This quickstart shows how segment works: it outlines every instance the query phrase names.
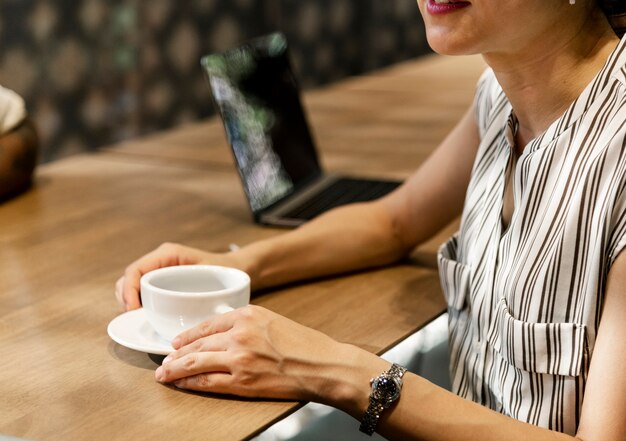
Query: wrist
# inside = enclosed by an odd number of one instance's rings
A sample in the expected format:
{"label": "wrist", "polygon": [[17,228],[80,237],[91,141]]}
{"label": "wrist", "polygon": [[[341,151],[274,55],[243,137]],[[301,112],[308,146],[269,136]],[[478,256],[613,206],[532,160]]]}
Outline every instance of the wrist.
{"label": "wrist", "polygon": [[259,253],[258,253],[256,244],[252,244],[230,252],[228,254],[233,263],[233,266],[245,272],[250,276],[251,282],[251,291],[266,287],[261,278],[260,268],[261,268]]}
{"label": "wrist", "polygon": [[403,377],[407,370],[406,368],[394,363],[389,369],[383,372],[378,376],[371,379],[371,393],[369,399],[369,405],[362,417],[359,430],[364,433],[371,436],[377,429],[378,423],[382,416],[389,414],[386,411],[396,404],[400,397],[403,384]]}
{"label": "wrist", "polygon": [[370,379],[378,375],[383,371],[389,368],[390,363],[371,353],[352,345],[346,344],[341,344],[339,350],[334,352],[334,358],[343,362],[325,376],[329,379],[319,387],[320,396],[315,400],[339,409],[359,420],[368,407],[371,390]]}
{"label": "wrist", "polygon": [[281,285],[298,279],[294,266],[293,259],[288,258],[284,243],[266,239],[249,244],[234,252],[233,256],[237,261],[241,269],[249,274],[251,278],[251,286],[252,290],[256,290]]}

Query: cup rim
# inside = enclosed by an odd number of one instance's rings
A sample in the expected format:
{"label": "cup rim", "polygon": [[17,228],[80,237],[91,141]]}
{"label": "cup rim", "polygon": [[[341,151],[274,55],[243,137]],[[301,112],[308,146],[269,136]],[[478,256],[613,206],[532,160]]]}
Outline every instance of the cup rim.
{"label": "cup rim", "polygon": [[[141,295],[144,291],[144,286],[149,285],[149,289],[158,294],[173,297],[183,297],[181,298],[198,297],[204,295],[208,295],[215,297],[227,296],[250,285],[250,278],[247,273],[237,268],[218,265],[195,265],[177,265],[155,269],[143,274],[140,279]],[[155,277],[164,274],[173,273],[181,271],[181,267],[185,267],[184,269],[190,271],[197,271],[216,270],[229,272],[237,275],[241,278],[236,285],[226,288],[218,290],[193,292],[193,293],[162,288],[152,285],[151,280]]]}

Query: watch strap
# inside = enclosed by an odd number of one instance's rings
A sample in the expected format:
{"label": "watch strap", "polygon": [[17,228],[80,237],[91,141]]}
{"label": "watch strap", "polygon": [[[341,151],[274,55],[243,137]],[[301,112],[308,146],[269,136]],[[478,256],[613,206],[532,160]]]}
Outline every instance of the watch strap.
{"label": "watch strap", "polygon": [[362,418],[359,430],[364,433],[371,436],[375,432],[380,416],[385,408],[382,403],[371,399],[368,407]]}
{"label": "watch strap", "polygon": [[386,373],[388,375],[396,378],[400,380],[403,376],[407,370],[408,369],[395,363],[393,363],[391,367]]}
{"label": "watch strap", "polygon": [[[375,431],[380,417],[384,410],[390,406],[390,403],[385,403],[377,399],[374,391],[372,391],[368,407],[362,418],[359,430],[364,433],[371,436]],[[381,376],[392,377],[398,380],[400,387],[402,386],[402,377],[407,370],[406,368],[394,363],[388,371],[382,373]]]}

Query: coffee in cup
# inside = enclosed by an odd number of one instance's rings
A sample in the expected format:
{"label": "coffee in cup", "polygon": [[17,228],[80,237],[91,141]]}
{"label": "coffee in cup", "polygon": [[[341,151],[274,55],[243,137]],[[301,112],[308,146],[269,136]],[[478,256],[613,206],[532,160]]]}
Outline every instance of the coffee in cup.
{"label": "coffee in cup", "polygon": [[248,304],[250,297],[250,278],[245,272],[234,268],[211,265],[183,265],[160,268],[142,275],[140,282],[142,302],[147,321],[161,337],[169,341],[185,330],[195,326],[212,316],[224,313]]}

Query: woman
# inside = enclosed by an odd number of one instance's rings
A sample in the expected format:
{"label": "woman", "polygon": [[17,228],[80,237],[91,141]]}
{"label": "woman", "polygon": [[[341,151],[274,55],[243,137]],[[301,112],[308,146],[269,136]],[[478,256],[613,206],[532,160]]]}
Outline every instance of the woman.
{"label": "woman", "polygon": [[[140,275],[159,266],[198,263],[233,265],[250,273],[255,289],[307,278],[395,262],[462,212],[461,231],[439,250],[440,273],[449,308],[452,394],[361,349],[338,342],[259,307],[247,307],[209,321],[180,335],[173,343],[176,349],[156,371],[156,380],[183,388],[240,395],[317,401],[337,407],[361,421],[361,431],[398,439],[570,439],[626,439],[626,374],[623,368],[626,358],[626,254],[621,252],[626,242],[626,121],[626,39],[619,40],[602,10],[612,5],[591,0],[529,0],[457,2],[418,0],[431,47],[444,54],[481,53],[490,67],[480,79],[474,104],[430,158],[400,189],[379,201],[336,209],[296,230],[225,255],[217,255],[168,243],[130,265],[117,285],[117,296],[128,309],[139,307],[138,284]],[[379,378],[372,387],[369,378]]]}

